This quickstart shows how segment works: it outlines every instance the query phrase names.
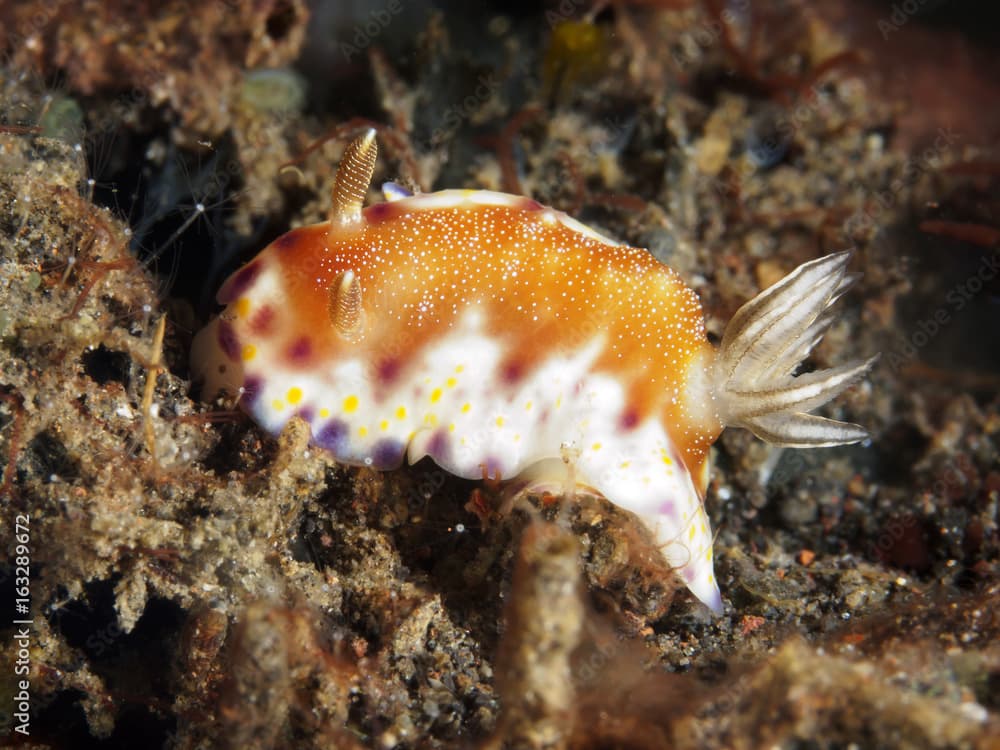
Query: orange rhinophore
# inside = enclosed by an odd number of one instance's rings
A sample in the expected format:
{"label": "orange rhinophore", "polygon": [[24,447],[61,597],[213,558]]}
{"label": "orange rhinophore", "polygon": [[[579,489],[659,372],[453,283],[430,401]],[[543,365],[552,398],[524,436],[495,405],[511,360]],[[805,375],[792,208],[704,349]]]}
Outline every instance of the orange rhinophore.
{"label": "orange rhinophore", "polygon": [[849,444],[866,438],[863,428],[807,414],[864,376],[873,360],[792,377],[833,319],[828,307],[852,284],[844,252],[805,264],[738,310],[717,351],[707,342],[699,298],[675,273],[647,252],[608,239],[563,214],[527,198],[487,191],[453,190],[413,196],[390,182],[383,189],[387,202],[362,208],[375,163],[375,133],[371,130],[348,147],[336,179],[330,221],[294,230],[279,238],[226,282],[218,296],[225,309],[196,339],[192,360],[210,395],[222,390],[241,394],[241,403],[264,428],[276,434],[294,414],[310,423],[314,442],[345,462],[387,469],[428,456],[449,472],[467,478],[524,476],[536,487],[561,486],[568,476],[638,515],[653,530],[667,560],[699,599],[718,612],[722,602],[713,572],[711,531],[703,507],[709,448],[726,424],[746,427],[768,441],[792,446]]}

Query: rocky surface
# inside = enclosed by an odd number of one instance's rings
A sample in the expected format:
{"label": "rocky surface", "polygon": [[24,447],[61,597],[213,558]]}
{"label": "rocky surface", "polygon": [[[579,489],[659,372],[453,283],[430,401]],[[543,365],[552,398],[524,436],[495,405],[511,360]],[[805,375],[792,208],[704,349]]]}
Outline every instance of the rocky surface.
{"label": "rocky surface", "polygon": [[[0,740],[28,747],[336,747],[341,748],[1000,747],[999,415],[997,154],[974,109],[950,105],[939,87],[996,93],[997,77],[964,31],[862,5],[848,22],[794,1],[764,3],[620,3],[587,20],[584,4],[532,5],[482,21],[460,6],[389,3],[374,10],[316,7],[312,21],[300,3],[137,3],[125,21],[110,4],[25,3],[0,10],[8,59],[0,74],[0,384],[2,664],[17,664],[15,532],[19,520],[30,528],[30,738],[16,733],[14,666],[0,675]],[[784,452],[731,430],[718,442],[708,504],[726,613],[709,618],[674,581],[630,519],[597,497],[523,498],[509,512],[492,488],[455,479],[428,463],[386,474],[343,467],[309,446],[297,425],[273,440],[225,403],[201,404],[188,384],[188,346],[222,277],[287,227],[320,219],[345,136],[369,121],[378,125],[384,150],[377,175],[431,188],[480,187],[531,194],[676,266],[701,296],[714,335],[744,300],[807,258],[852,246],[862,279],[841,304],[844,314],[812,356],[817,367],[882,351],[872,378],[833,403],[828,414],[869,426],[871,443],[836,449]],[[913,61],[913,34],[954,50],[954,64],[889,87]]]}

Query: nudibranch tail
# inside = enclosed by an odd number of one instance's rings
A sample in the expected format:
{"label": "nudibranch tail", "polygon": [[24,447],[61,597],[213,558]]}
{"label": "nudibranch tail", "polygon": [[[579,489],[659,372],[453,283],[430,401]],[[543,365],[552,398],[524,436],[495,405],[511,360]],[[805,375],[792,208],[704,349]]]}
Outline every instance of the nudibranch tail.
{"label": "nudibranch tail", "polygon": [[867,431],[858,425],[819,417],[807,413],[829,401],[862,378],[878,357],[794,377],[793,372],[821,338],[835,318],[830,306],[840,298],[858,278],[845,270],[851,254],[843,251],[804,264],[776,284],[762,292],[739,309],[727,327],[714,366],[714,391],[720,418],[725,425],[744,427],[768,442],[793,447],[826,446],[858,442],[868,437]]}
{"label": "nudibranch tail", "polygon": [[230,334],[224,322],[219,318],[215,318],[196,334],[192,343],[191,361],[193,378],[200,383],[202,400],[209,401],[223,393],[238,394],[244,383],[244,374],[236,351],[239,344]]}
{"label": "nudibranch tail", "polygon": [[351,228],[360,225],[362,218],[362,209],[376,164],[377,154],[376,134],[374,129],[369,129],[364,135],[351,142],[345,150],[342,161],[336,173],[332,196],[330,219],[331,227]]}

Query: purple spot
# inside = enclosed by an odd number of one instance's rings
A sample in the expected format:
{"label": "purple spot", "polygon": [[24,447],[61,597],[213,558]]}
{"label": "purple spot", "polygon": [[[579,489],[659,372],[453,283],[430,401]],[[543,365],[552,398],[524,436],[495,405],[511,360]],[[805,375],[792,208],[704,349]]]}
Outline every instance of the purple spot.
{"label": "purple spot", "polygon": [[364,211],[365,218],[370,222],[384,221],[391,217],[396,212],[396,208],[390,203],[386,202],[372,205]]}
{"label": "purple spot", "polygon": [[303,407],[296,412],[296,416],[300,417],[302,419],[307,423],[312,424],[315,416],[314,411],[311,407]]}
{"label": "purple spot", "polygon": [[427,453],[438,462],[447,461],[450,451],[450,444],[447,431],[443,429],[438,429],[431,437],[427,445]]}
{"label": "purple spot", "polygon": [[672,499],[666,499],[660,506],[658,510],[659,514],[666,516],[672,519],[676,519],[677,515],[676,505]]}
{"label": "purple spot", "polygon": [[524,368],[521,363],[516,361],[505,364],[502,369],[501,377],[505,384],[510,385],[516,384],[524,375]]}
{"label": "purple spot", "polygon": [[261,379],[257,377],[252,376],[245,378],[242,388],[241,402],[243,406],[249,409],[253,406],[262,391],[263,384]]}
{"label": "purple spot", "polygon": [[390,385],[396,378],[399,374],[401,367],[398,358],[388,358],[380,362],[377,367],[377,376],[381,385]]}
{"label": "purple spot", "polygon": [[632,430],[638,425],[639,419],[638,415],[634,409],[627,409],[622,415],[620,421],[620,428],[623,430]]}
{"label": "purple spot", "polygon": [[309,337],[303,336],[294,341],[288,348],[288,357],[293,364],[301,364],[308,360],[312,353],[312,345]]}
{"label": "purple spot", "polygon": [[405,446],[399,441],[391,439],[382,439],[376,443],[373,447],[371,455],[373,462],[373,467],[381,470],[398,468],[402,462],[405,450]]}
{"label": "purple spot", "polygon": [[493,479],[502,478],[502,460],[494,456],[487,456],[481,463],[484,473],[484,478],[488,478]]}
{"label": "purple spot", "polygon": [[240,357],[240,350],[238,340],[232,325],[226,321],[220,319],[217,329],[217,341],[224,354],[232,361],[239,361]]}
{"label": "purple spot", "polygon": [[272,245],[276,250],[281,251],[289,249],[297,244],[296,231],[290,231],[281,236],[274,241]]}
{"label": "purple spot", "polygon": [[349,427],[345,421],[335,419],[330,421],[316,434],[315,441],[320,447],[329,451],[338,457],[345,456],[347,447],[349,432]]}
{"label": "purple spot", "polygon": [[681,574],[687,584],[691,584],[694,580],[696,576],[696,572],[693,566],[689,565],[682,569]]}
{"label": "purple spot", "polygon": [[261,263],[257,262],[252,262],[235,273],[223,287],[220,291],[218,297],[218,301],[222,304],[229,304],[242,295],[250,286],[259,274],[261,269]]}
{"label": "purple spot", "polygon": [[249,327],[255,334],[262,335],[268,334],[274,319],[274,309],[269,305],[264,305],[254,313],[249,322]]}

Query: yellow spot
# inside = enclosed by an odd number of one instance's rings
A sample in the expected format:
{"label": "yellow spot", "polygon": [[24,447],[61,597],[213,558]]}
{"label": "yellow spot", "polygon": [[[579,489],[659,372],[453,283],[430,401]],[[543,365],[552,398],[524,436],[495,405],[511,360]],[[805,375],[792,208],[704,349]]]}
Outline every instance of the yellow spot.
{"label": "yellow spot", "polygon": [[712,558],[712,550],[713,549],[709,548],[706,550],[705,557],[706,561],[707,561],[711,562]]}
{"label": "yellow spot", "polygon": [[461,411],[464,413],[470,412],[471,406],[469,403],[466,403],[462,406]]}
{"label": "yellow spot", "polygon": [[707,579],[707,581],[709,584],[713,584],[714,582],[714,576],[710,574]]}
{"label": "yellow spot", "polygon": [[274,411],[283,411],[285,404],[279,399],[274,399],[271,404]]}
{"label": "yellow spot", "polygon": [[387,420],[382,420],[380,423],[380,428],[383,432],[384,431],[388,430],[389,426],[389,421]]}
{"label": "yellow spot", "polygon": [[358,408],[359,400],[356,395],[349,395],[343,400],[342,408],[345,413],[353,413]]}
{"label": "yellow spot", "polygon": [[533,402],[532,401],[528,401],[525,405],[525,409],[526,411],[530,411],[531,410],[533,406]]}
{"label": "yellow spot", "polygon": [[457,384],[457,379],[453,377],[449,377],[446,382],[446,386],[449,388],[454,388]]}
{"label": "yellow spot", "polygon": [[431,393],[430,399],[431,403],[437,403],[440,399],[442,395],[442,389],[438,388]]}
{"label": "yellow spot", "polygon": [[496,426],[499,427],[503,427],[504,423],[504,417],[502,416],[498,416],[495,421]]}
{"label": "yellow spot", "polygon": [[301,388],[297,387],[291,387],[286,394],[286,398],[290,405],[294,405],[300,402],[302,398],[303,394]]}
{"label": "yellow spot", "polygon": [[596,451],[600,449],[602,447],[600,442],[594,442],[592,446],[592,450]]}
{"label": "yellow spot", "polygon": [[519,434],[515,434],[514,438],[514,442],[519,442],[521,439],[521,435]]}
{"label": "yellow spot", "polygon": [[555,408],[557,408],[557,409],[561,407],[562,400],[562,396],[560,395],[557,399],[555,403]]}
{"label": "yellow spot", "polygon": [[692,524],[690,527],[689,537],[689,541],[693,541],[695,539],[696,533],[696,527]]}
{"label": "yellow spot", "polygon": [[256,355],[256,347],[251,344],[246,344],[242,349],[241,356],[244,361],[248,361],[253,359]]}
{"label": "yellow spot", "polygon": [[249,313],[251,305],[249,299],[245,297],[240,297],[235,304],[235,309],[237,316],[245,318]]}
{"label": "yellow spot", "polygon": [[700,525],[700,531],[704,536],[707,532],[707,528],[706,525],[704,521],[702,521]]}
{"label": "yellow spot", "polygon": [[330,415],[330,410],[324,407],[319,410],[319,416],[322,418],[328,418]]}
{"label": "yellow spot", "polygon": [[400,406],[396,409],[395,414],[396,418],[400,420],[404,420],[407,415],[407,411],[404,406]]}
{"label": "yellow spot", "polygon": [[358,432],[359,436],[363,438],[367,436],[368,434],[368,429],[366,426],[363,426],[359,427]]}
{"label": "yellow spot", "polygon": [[624,461],[619,465],[621,469],[625,469],[629,468],[630,464],[630,462],[628,461]]}
{"label": "yellow spot", "polygon": [[437,415],[432,413],[427,413],[424,418],[424,423],[428,425],[433,427],[437,425],[438,421]]}
{"label": "yellow spot", "polygon": [[462,373],[464,370],[464,365],[457,365],[455,369],[455,373],[458,374]]}
{"label": "yellow spot", "polygon": [[662,458],[663,463],[668,466],[672,465],[673,463],[672,459],[669,456],[665,455]]}
{"label": "yellow spot", "polygon": [[448,427],[449,432],[454,432],[456,429],[456,424],[454,423],[450,423]]}

